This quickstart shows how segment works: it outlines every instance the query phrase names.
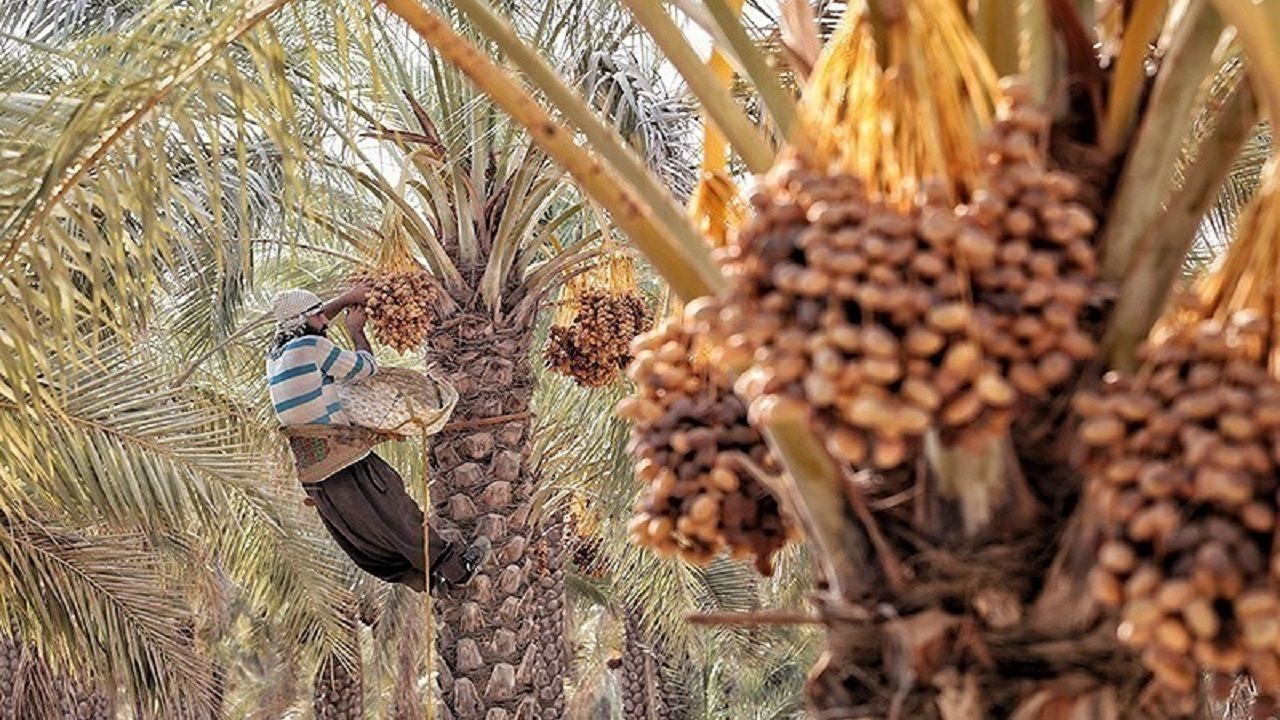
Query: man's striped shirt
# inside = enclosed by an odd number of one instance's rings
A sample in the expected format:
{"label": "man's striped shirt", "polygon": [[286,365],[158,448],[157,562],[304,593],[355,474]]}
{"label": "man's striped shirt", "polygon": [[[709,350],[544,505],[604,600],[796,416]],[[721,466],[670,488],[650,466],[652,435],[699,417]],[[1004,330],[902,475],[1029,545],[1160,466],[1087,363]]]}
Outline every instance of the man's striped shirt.
{"label": "man's striped shirt", "polygon": [[341,349],[328,339],[320,336],[304,336],[288,342],[278,357],[267,359],[267,380],[270,394],[278,420],[283,425],[320,424],[348,424],[338,393],[337,383],[353,381],[374,375],[377,369],[373,356],[367,351],[354,352]]}

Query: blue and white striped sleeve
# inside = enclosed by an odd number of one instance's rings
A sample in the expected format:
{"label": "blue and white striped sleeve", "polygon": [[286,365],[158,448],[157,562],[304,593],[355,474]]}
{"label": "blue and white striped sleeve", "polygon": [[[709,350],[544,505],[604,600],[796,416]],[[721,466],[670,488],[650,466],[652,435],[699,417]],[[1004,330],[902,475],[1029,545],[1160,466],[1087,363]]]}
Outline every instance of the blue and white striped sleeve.
{"label": "blue and white striped sleeve", "polygon": [[363,350],[355,352],[344,350],[325,338],[317,344],[316,351],[321,373],[340,381],[352,381],[372,376],[377,372],[376,362],[371,353]]}

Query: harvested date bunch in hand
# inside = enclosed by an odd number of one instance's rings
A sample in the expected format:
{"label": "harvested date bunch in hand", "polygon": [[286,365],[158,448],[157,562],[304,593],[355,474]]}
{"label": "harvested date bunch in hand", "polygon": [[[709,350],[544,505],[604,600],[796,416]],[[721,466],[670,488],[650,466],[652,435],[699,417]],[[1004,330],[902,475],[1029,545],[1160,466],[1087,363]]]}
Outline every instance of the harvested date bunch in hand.
{"label": "harvested date bunch in hand", "polygon": [[727,546],[737,556],[754,556],[758,571],[766,575],[772,572],[771,556],[792,536],[792,526],[775,497],[753,475],[745,471],[743,459],[767,472],[778,472],[760,433],[748,424],[746,405],[733,393],[729,376],[704,361],[680,318],[670,318],[654,330],[637,338],[634,344],[635,359],[628,371],[636,384],[635,394],[619,403],[619,415],[632,423],[631,452],[638,459],[634,475],[647,486],[630,529],[637,542],[667,554],[677,554],[689,563],[706,564]]}
{"label": "harvested date bunch in hand", "polygon": [[373,332],[378,341],[401,353],[415,350],[422,345],[435,322],[435,309],[439,291],[429,273],[424,270],[418,269],[401,272],[368,276],[361,280],[369,285],[367,308]]}
{"label": "harvested date bunch in hand", "polygon": [[565,284],[562,289],[560,305],[549,335],[546,356],[548,367],[573,378],[584,387],[600,387],[614,382],[631,359],[630,346],[633,339],[650,326],[649,311],[636,287],[633,263],[629,257],[615,254],[604,263],[598,271],[584,274]]}

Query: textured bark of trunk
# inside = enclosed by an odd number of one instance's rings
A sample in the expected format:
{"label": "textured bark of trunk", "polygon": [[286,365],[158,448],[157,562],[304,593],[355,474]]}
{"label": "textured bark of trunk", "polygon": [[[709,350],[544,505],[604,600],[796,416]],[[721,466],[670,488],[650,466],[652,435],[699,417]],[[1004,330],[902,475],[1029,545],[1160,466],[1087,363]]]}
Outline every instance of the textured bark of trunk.
{"label": "textured bark of trunk", "polygon": [[620,670],[620,686],[623,704],[623,720],[671,720],[675,717],[670,706],[664,686],[663,670],[664,658],[659,645],[647,641],[639,615],[635,610],[628,610],[625,622],[625,641]]}
{"label": "textured bark of trunk", "polygon": [[[441,717],[462,720],[531,720],[542,716],[534,678],[539,662],[536,623],[530,621],[530,606],[536,596],[532,581],[534,533],[529,525],[534,478],[526,466],[531,442],[531,421],[524,419],[500,424],[442,432],[431,443],[432,474],[441,489],[433,494],[432,516],[445,537],[466,543],[482,534],[493,543],[493,557],[465,589],[438,596],[434,602],[439,653],[437,668],[443,704]],[[453,421],[478,420],[528,411],[532,391],[532,371],[529,360],[531,333],[526,323],[510,326],[496,325],[490,315],[462,313],[442,320],[442,330],[428,340],[427,360],[451,381],[460,394]]]}
{"label": "textured bark of trunk", "polygon": [[[818,601],[827,623],[828,647],[810,677],[808,695],[817,716],[837,718],[914,718],[944,720],[1052,720],[1058,718],[1109,720],[1166,717],[1146,702],[1142,689],[1149,676],[1117,639],[1114,622],[1105,618],[1091,598],[1087,580],[1099,539],[1078,495],[1082,483],[1069,464],[1061,415],[1046,416],[1019,429],[1011,443],[976,454],[944,450],[910,470],[856,479],[849,488],[877,510],[871,516],[883,543],[875,558],[868,558],[867,572],[877,576],[872,596],[851,601],[825,594]],[[906,583],[891,591],[886,578],[905,571]]]}
{"label": "textured bark of trunk", "polygon": [[353,668],[346,665],[335,655],[331,655],[322,663],[315,676],[313,690],[313,708],[317,720],[360,720],[364,719],[363,704],[363,670],[359,660],[360,646],[358,633],[353,628],[351,640],[356,653],[356,664]]}
{"label": "textured bark of trunk", "polygon": [[569,670],[565,628],[566,619],[565,572],[567,558],[564,523],[558,518],[552,517],[544,522],[539,532],[534,555],[534,605],[532,609],[535,620],[538,646],[537,666],[534,672],[534,684],[541,709],[541,720],[558,720],[565,717],[565,703],[564,680]]}

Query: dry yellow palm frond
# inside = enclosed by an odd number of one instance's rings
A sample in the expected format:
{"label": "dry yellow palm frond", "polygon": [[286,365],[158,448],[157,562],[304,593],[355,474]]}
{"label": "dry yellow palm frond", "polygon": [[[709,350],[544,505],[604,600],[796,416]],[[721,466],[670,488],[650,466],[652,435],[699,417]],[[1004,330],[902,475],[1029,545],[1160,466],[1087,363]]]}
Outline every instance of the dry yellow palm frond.
{"label": "dry yellow palm frond", "polygon": [[[1261,186],[1240,215],[1235,236],[1216,268],[1202,276],[1196,284],[1197,318],[1209,318],[1225,326],[1245,315],[1237,315],[1243,311],[1260,326],[1255,334],[1263,343],[1258,347],[1244,347],[1250,358],[1265,364],[1274,376],[1280,369],[1280,328],[1276,324],[1276,308],[1280,306],[1280,166],[1274,154],[1263,171]],[[1156,329],[1177,322],[1182,314],[1171,311]]]}
{"label": "dry yellow palm frond", "polygon": [[987,57],[953,0],[923,0],[893,5],[901,12],[895,17],[874,17],[867,2],[850,5],[838,31],[820,55],[802,100],[799,132],[794,140],[799,152],[816,162],[860,176],[889,198],[909,202],[921,181],[935,179],[946,183],[958,199],[979,184],[982,170],[977,134],[993,121],[998,81]]}
{"label": "dry yellow palm frond", "polygon": [[[257,612],[269,612],[280,632],[304,639],[304,654],[326,654],[344,641],[333,609],[346,592],[346,578],[314,518],[301,516],[300,492],[293,486],[287,464],[257,418],[230,398],[200,387],[173,389],[165,365],[107,341],[93,355],[35,358],[8,355],[0,377],[0,444],[11,451],[11,461],[0,466],[0,516],[12,524],[31,523],[36,506],[65,526],[102,529],[93,532],[115,537],[135,533],[168,538],[166,549],[184,570],[167,575],[188,579],[180,596],[190,601],[198,586],[216,587],[223,580],[209,576],[214,568],[236,586]],[[53,563],[40,535],[13,535],[0,568],[0,585],[6,597],[15,597],[10,589],[29,582],[58,588],[67,562]],[[139,653],[153,651],[129,633],[113,632],[97,641],[101,652],[116,658],[95,668],[128,682],[141,683],[146,662]],[[89,636],[65,635],[69,630],[16,607],[10,619],[33,641],[57,643],[72,654]],[[104,603],[98,614],[121,602],[70,587],[49,606]],[[159,693],[192,693],[191,678],[165,678]],[[159,595],[175,592],[166,582],[150,588]],[[21,568],[40,577],[3,577]],[[104,568],[115,545],[102,546]]]}
{"label": "dry yellow palm frond", "polygon": [[125,690],[168,717],[187,709],[212,708],[213,688],[210,658],[198,652],[184,631],[195,619],[185,601],[187,592],[179,583],[178,567],[165,560],[143,534],[73,530],[42,516],[0,514],[0,591],[5,599],[3,622],[9,631],[15,629],[57,668],[80,675],[101,674],[123,683]]}
{"label": "dry yellow palm frond", "polygon": [[712,247],[717,248],[724,247],[727,243],[728,234],[742,224],[748,213],[746,205],[742,200],[739,189],[725,171],[706,170],[696,187],[689,204],[689,213],[695,224]]}
{"label": "dry yellow palm frond", "polygon": [[[80,342],[83,322],[124,334],[146,323],[157,289],[175,290],[175,305],[165,308],[185,318],[188,326],[211,323],[210,343],[193,343],[196,352],[213,345],[232,331],[251,276],[255,241],[289,236],[295,205],[322,207],[325,216],[340,216],[344,204],[303,189],[317,168],[299,163],[315,152],[316,122],[296,100],[296,86],[314,88],[326,79],[369,71],[359,56],[368,44],[368,28],[352,20],[364,11],[352,4],[288,13],[275,13],[284,1],[245,0],[204,8],[157,0],[122,14],[107,33],[65,36],[58,46],[17,42],[20,51],[0,57],[0,143],[0,302],[21,307],[40,332],[14,331],[55,344]],[[336,21],[354,28],[340,43],[319,26]],[[24,26],[22,6],[0,20]]]}

